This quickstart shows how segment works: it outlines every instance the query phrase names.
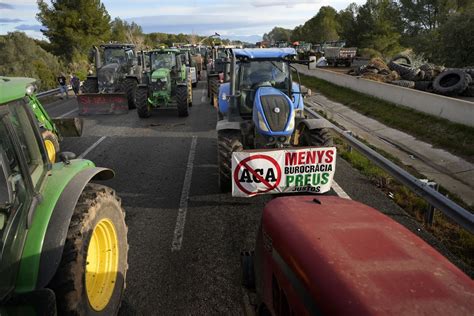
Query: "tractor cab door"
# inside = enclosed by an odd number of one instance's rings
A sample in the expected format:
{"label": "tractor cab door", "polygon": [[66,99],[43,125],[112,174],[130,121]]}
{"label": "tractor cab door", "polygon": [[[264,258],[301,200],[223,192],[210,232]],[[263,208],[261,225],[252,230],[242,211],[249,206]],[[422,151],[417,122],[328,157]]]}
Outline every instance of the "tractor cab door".
{"label": "tractor cab door", "polygon": [[33,117],[27,106],[27,100],[18,100],[0,107],[0,222],[0,302],[14,287],[30,222],[34,214],[35,205],[39,197],[35,194],[44,180],[49,165],[40,135]]}

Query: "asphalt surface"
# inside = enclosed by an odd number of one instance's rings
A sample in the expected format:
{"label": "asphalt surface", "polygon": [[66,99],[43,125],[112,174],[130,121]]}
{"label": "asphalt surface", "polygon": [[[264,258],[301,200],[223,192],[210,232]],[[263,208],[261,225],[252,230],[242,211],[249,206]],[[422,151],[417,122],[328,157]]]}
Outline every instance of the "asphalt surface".
{"label": "asphalt surface", "polygon": [[[129,256],[129,266],[126,292],[119,315],[243,315],[239,257],[240,251],[252,249],[263,206],[272,197],[232,198],[230,194],[220,194],[217,185],[216,113],[205,96],[205,82],[200,82],[194,92],[193,106],[189,117],[179,118],[175,110],[157,111],[150,119],[139,119],[135,109],[124,115],[85,116],[84,135],[79,138],[65,138],[61,145],[61,151],[73,151],[78,155],[86,153],[85,158],[92,160],[99,166],[109,167],[115,170],[117,177],[104,183],[115,189],[122,200],[128,226]],[[343,159],[337,159],[335,180],[350,197],[378,209],[406,226],[449,256],[438,243],[366,178],[347,164]],[[68,100],[57,100],[45,106],[52,117],[77,117],[77,103],[73,96]],[[179,250],[172,250],[178,218],[182,226],[182,244]],[[182,197],[185,186],[189,184],[189,198]],[[194,141],[195,152],[192,160],[189,153]],[[188,203],[183,211],[183,201]],[[187,212],[183,222],[183,212]]]}

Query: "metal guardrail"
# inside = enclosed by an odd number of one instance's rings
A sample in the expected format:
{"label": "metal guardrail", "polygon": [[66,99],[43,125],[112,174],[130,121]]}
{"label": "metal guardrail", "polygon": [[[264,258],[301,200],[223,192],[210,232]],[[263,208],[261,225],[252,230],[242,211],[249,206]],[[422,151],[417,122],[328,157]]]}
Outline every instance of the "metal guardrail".
{"label": "metal guardrail", "polygon": [[[40,92],[36,94],[36,97],[40,99],[41,98],[49,96],[58,94],[60,93],[60,89],[58,88],[54,89],[53,89],[46,91]],[[68,86],[68,91],[71,91],[72,89],[72,87],[70,86]]]}
{"label": "metal guardrail", "polygon": [[[474,214],[465,209],[435,190],[426,183],[421,181],[409,173],[364,144],[348,133],[337,126],[328,121],[329,126],[337,133],[344,138],[345,141],[371,161],[387,172],[397,180],[409,188],[425,200],[431,205],[442,212],[474,235]],[[305,108],[305,111],[314,117],[327,120],[319,114],[311,109]]]}

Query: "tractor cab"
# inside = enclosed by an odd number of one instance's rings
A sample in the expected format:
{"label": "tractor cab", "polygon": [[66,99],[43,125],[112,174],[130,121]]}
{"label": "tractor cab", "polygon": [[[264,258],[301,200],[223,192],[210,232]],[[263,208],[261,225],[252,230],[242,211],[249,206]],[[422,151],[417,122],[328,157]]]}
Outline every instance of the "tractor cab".
{"label": "tractor cab", "polygon": [[136,58],[133,45],[102,45],[100,46],[104,51],[103,55],[104,57],[103,61],[104,65],[113,64],[113,63],[118,64],[124,64],[133,63]]}

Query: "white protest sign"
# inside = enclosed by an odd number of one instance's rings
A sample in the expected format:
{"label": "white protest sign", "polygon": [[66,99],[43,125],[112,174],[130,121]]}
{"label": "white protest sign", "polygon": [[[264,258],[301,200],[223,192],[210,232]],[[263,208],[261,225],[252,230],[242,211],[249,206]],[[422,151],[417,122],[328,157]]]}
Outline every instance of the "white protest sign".
{"label": "white protest sign", "polygon": [[314,148],[308,147],[297,149],[288,149],[261,151],[248,151],[234,152],[232,156],[232,195],[238,197],[249,197],[261,194],[290,193],[302,192],[319,193],[323,193],[330,190],[335,170],[336,151],[336,147]]}

